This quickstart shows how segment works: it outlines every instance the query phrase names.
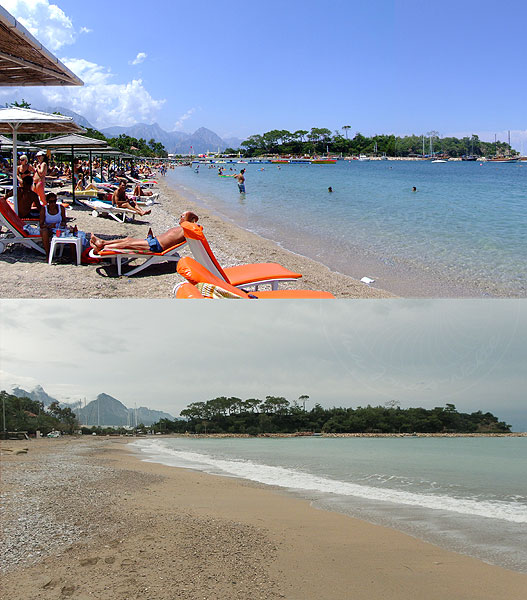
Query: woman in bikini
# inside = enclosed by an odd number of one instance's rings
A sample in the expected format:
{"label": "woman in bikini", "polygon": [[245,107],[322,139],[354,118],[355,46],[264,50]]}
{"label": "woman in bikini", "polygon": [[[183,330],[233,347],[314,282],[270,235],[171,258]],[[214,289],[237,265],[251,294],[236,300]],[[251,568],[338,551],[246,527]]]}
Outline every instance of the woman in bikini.
{"label": "woman in bikini", "polygon": [[51,242],[50,241],[54,231],[57,229],[66,229],[66,217],[64,205],[57,203],[57,196],[53,193],[48,193],[46,197],[46,204],[41,207],[40,216],[40,232],[44,248],[48,257],[49,255]]}
{"label": "woman in bikini", "polygon": [[22,187],[24,177],[29,176],[33,177],[35,172],[35,168],[29,164],[28,159],[26,155],[21,155],[19,161],[21,162],[17,168],[17,177],[20,187]]}
{"label": "woman in bikini", "polygon": [[45,181],[47,173],[47,169],[46,154],[43,150],[37,153],[37,159],[38,163],[34,175],[34,183],[33,190],[38,194],[42,204],[46,205],[45,185]]}

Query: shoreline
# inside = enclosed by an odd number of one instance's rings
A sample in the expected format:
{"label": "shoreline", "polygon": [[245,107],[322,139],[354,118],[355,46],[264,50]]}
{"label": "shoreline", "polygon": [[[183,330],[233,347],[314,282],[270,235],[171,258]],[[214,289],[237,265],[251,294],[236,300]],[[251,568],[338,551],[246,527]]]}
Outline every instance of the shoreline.
{"label": "shoreline", "polygon": [[[302,241],[296,240],[284,233],[284,242],[279,238],[273,239],[245,227],[235,221],[232,215],[226,214],[206,202],[207,195],[202,200],[200,191],[177,181],[170,177],[170,173],[164,185],[177,194],[186,197],[195,212],[206,211],[221,220],[226,227],[237,227],[263,242],[274,244],[279,251],[310,261],[336,275],[350,279],[356,282],[366,273],[374,276],[376,282],[366,287],[398,297],[411,299],[422,298],[441,298],[448,299],[467,298],[498,299],[511,298],[523,298],[521,292],[506,289],[497,285],[490,279],[478,278],[474,281],[464,280],[453,266],[434,264],[425,264],[409,257],[395,256],[387,256],[375,253],[370,249],[352,244],[350,253],[353,257],[353,268],[348,271],[339,270],[338,262],[333,267],[319,261],[316,253],[324,250],[320,247],[302,246]],[[309,250],[315,252],[314,256],[309,256]]]}
{"label": "shoreline", "polygon": [[289,497],[274,489],[238,480],[143,461],[127,445],[127,441],[110,438],[0,442],[0,448],[15,448],[23,453],[3,453],[4,549],[14,548],[15,553],[3,552],[4,571],[6,560],[11,563],[4,577],[4,597],[146,598],[230,599],[283,598],[296,599],[327,598],[331,588],[331,600],[383,598],[398,600],[423,596],[438,600],[448,597],[508,599],[521,596],[527,582],[527,576],[437,547],[391,529],[312,507],[306,500]]}
{"label": "shoreline", "polygon": [[[68,217],[72,217],[79,230],[95,233],[107,239],[129,236],[141,238],[146,237],[150,226],[156,234],[176,225],[180,214],[187,209],[197,211],[209,241],[220,263],[226,266],[258,262],[278,262],[291,270],[302,273],[303,277],[298,281],[287,284],[282,288],[319,290],[332,292],[337,298],[391,298],[396,296],[385,291],[371,287],[352,278],[332,271],[320,263],[281,248],[275,243],[243,229],[215,215],[210,211],[184,198],[160,177],[161,203],[153,205],[151,214],[134,222],[119,223],[109,218],[93,218],[90,210],[77,206],[68,211]],[[176,272],[175,263],[163,263],[152,266],[132,277],[118,277],[115,266],[106,263],[76,266],[71,258],[60,259],[49,266],[43,255],[15,244],[0,256],[0,298],[80,298],[84,299],[103,298],[173,298],[172,289],[176,283],[184,280]],[[190,255],[189,249],[183,248],[181,256]]]}
{"label": "shoreline", "polygon": [[[320,433],[314,434],[310,432],[296,432],[294,433],[266,433],[254,435],[239,433],[215,433],[211,434],[191,433],[177,434],[179,433],[163,434],[155,437],[168,438],[209,438],[213,439],[234,438],[241,438],[245,439],[254,438],[285,438],[308,437],[335,438],[346,438],[350,437],[361,438],[406,438],[410,437],[433,438],[454,438],[465,437],[469,438],[490,437],[494,438],[507,437],[527,437],[527,432],[487,433]],[[144,435],[139,435],[138,438],[156,439],[152,436]]]}

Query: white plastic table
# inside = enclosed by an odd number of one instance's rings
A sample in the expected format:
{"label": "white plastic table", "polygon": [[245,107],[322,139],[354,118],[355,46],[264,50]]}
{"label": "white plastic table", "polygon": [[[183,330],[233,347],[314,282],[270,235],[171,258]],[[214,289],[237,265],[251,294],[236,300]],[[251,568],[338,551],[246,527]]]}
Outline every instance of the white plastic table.
{"label": "white plastic table", "polygon": [[72,236],[62,236],[58,237],[54,235],[51,242],[50,252],[49,257],[48,264],[51,265],[54,255],[56,248],[58,247],[60,251],[58,255],[62,256],[63,246],[66,244],[74,244],[76,248],[77,265],[81,265],[82,244],[82,240],[80,236],[79,237],[71,235]]}

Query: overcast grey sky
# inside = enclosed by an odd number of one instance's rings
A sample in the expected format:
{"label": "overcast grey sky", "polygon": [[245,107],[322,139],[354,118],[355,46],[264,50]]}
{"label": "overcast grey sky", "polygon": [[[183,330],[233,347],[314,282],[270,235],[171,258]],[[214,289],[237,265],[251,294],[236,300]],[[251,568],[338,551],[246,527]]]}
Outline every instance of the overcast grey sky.
{"label": "overcast grey sky", "polygon": [[417,406],[431,407],[453,402],[460,411],[488,410],[512,424],[514,430],[527,430],[526,372],[527,358],[527,300],[411,300],[308,302],[223,302],[128,301],[2,300],[0,304],[0,387],[9,391],[15,383],[28,390],[38,383],[53,397],[70,402],[86,397],[89,401],[104,391],[129,406],[140,405],[169,412],[175,416],[190,402],[207,400],[218,396],[257,397],[280,395],[291,401],[303,394],[311,396],[307,408],[317,402],[326,407],[379,404],[398,399],[402,407]]}

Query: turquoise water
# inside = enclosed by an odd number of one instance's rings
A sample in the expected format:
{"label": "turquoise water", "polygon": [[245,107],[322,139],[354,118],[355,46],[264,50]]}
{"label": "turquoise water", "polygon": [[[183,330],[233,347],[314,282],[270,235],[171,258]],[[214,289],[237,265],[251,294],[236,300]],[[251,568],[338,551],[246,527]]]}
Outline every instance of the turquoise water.
{"label": "turquoise water", "polygon": [[446,548],[467,554],[518,571],[527,572],[527,438],[309,438],[201,439],[176,438],[139,440],[133,444],[145,460],[222,475],[236,477],[282,488],[288,492],[310,500],[316,506],[398,529]]}
{"label": "turquoise water", "polygon": [[[234,179],[217,177],[217,170],[201,165],[199,173],[190,168],[179,168],[169,172],[169,182],[198,202],[246,228],[278,242],[284,247],[322,262],[334,270],[359,278],[369,276],[375,279],[374,285],[404,296],[423,297],[499,296],[527,297],[527,163],[501,164],[452,162],[436,164],[428,162],[389,161],[351,162],[340,161],[335,165],[235,165],[238,169],[246,167],[246,195],[240,195]],[[327,193],[330,185],[335,192]]]}

